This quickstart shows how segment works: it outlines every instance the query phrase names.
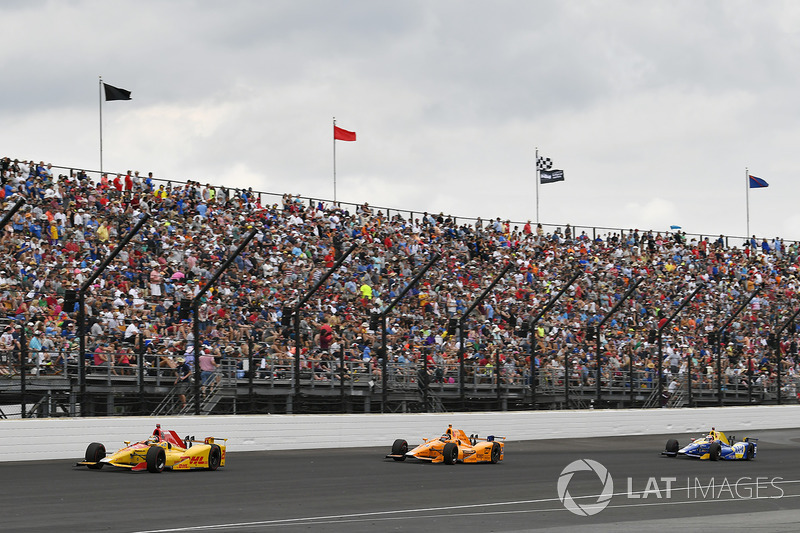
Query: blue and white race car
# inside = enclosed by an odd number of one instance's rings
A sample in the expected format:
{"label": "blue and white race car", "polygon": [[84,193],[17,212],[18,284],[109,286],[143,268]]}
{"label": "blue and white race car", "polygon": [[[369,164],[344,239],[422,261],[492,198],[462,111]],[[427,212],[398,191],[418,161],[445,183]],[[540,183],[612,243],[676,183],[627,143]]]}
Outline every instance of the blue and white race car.
{"label": "blue and white race car", "polygon": [[756,457],[758,439],[747,437],[742,441],[736,442],[735,437],[727,438],[723,432],[717,431],[713,427],[707,435],[694,439],[686,446],[681,449],[677,439],[669,439],[666,444],[666,449],[662,454],[672,458],[680,455],[714,461],[721,459],[726,460],[750,460]]}

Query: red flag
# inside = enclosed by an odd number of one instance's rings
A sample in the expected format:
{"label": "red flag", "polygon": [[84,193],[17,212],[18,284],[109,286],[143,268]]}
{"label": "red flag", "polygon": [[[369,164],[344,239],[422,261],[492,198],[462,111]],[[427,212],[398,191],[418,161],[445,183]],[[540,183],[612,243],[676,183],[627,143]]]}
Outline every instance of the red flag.
{"label": "red flag", "polygon": [[356,133],[351,131],[345,130],[334,125],[334,139],[344,141],[356,141]]}

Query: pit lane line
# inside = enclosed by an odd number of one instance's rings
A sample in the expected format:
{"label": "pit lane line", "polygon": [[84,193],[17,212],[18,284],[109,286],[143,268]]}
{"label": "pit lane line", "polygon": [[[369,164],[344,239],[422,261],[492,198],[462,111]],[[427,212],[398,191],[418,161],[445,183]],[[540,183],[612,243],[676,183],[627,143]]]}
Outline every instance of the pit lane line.
{"label": "pit lane line", "polygon": [[[558,497],[540,499],[490,503],[394,510],[311,517],[304,517],[248,522],[207,525],[137,531],[133,533],[172,533],[265,527],[307,526],[321,524],[353,523],[371,521],[388,521],[498,515],[503,515],[567,511],[562,505],[550,508],[503,511],[487,511],[440,514],[443,511],[557,502],[562,503]],[[605,509],[630,508],[708,503],[738,502],[760,500],[780,500],[794,498],[800,498],[800,494],[784,495],[773,496],[738,498],[665,501],[657,501],[644,503],[609,505]],[[630,494],[644,494],[647,490],[613,493],[612,496],[626,496]],[[672,492],[690,491],[694,486],[672,488]],[[800,480],[781,480],[777,485],[800,483]],[[573,500],[594,498],[598,499],[599,495],[575,496]],[[439,512],[439,514],[417,515],[424,512]],[[742,484],[740,486],[758,485],[758,482]],[[389,516],[398,514],[415,514],[412,516]]]}

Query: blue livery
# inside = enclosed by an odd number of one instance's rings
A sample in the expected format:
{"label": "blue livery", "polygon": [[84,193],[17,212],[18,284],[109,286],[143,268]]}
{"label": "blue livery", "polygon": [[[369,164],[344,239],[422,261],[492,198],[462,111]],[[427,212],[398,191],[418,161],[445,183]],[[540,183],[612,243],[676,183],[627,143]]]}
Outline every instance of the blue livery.
{"label": "blue livery", "polygon": [[681,448],[676,439],[667,440],[666,449],[662,454],[669,457],[684,456],[713,461],[720,460],[750,460],[755,458],[757,451],[757,439],[747,437],[742,441],[736,442],[734,437],[729,439],[723,432],[712,429],[708,434],[692,440],[689,444]]}

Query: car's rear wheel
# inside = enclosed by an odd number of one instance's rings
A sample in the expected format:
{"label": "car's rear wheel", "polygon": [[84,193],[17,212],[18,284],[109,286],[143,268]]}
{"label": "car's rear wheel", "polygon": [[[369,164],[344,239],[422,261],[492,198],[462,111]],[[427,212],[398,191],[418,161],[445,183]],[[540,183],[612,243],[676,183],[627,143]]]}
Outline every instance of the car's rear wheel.
{"label": "car's rear wheel", "polygon": [[748,442],[747,444],[745,456],[745,460],[750,460],[754,458],[755,454],[755,444],[751,442]]}
{"label": "car's rear wheel", "polygon": [[221,448],[215,444],[211,446],[209,451],[208,464],[208,470],[214,471],[220,466],[221,462],[222,455]]}
{"label": "car's rear wheel", "polygon": [[677,455],[677,453],[679,449],[679,444],[677,440],[675,439],[669,439],[666,444],[666,452],[672,456]]}
{"label": "car's rear wheel", "polygon": [[405,461],[405,455],[408,450],[408,446],[407,441],[402,439],[398,439],[393,442],[391,455],[399,457],[392,457],[396,461]]}
{"label": "car's rear wheel", "polygon": [[720,458],[721,452],[721,444],[718,442],[712,442],[709,448],[709,459],[712,461],[716,461]]}
{"label": "car's rear wheel", "polygon": [[152,446],[147,450],[146,459],[147,470],[152,473],[159,473],[164,470],[166,463],[166,455],[164,449],[158,446]]}
{"label": "car's rear wheel", "polygon": [[491,453],[491,463],[494,464],[498,463],[500,461],[501,453],[501,447],[499,443],[495,442],[492,446]]}
{"label": "car's rear wheel", "polygon": [[444,463],[449,465],[456,464],[458,457],[458,448],[457,444],[450,442],[452,443],[446,443],[443,450],[443,455]]}
{"label": "car's rear wheel", "polygon": [[106,456],[106,451],[104,445],[100,443],[95,443],[90,444],[87,448],[85,455],[85,462],[92,462],[97,464],[86,465],[91,469],[100,469],[103,467],[103,463],[98,462]]}

